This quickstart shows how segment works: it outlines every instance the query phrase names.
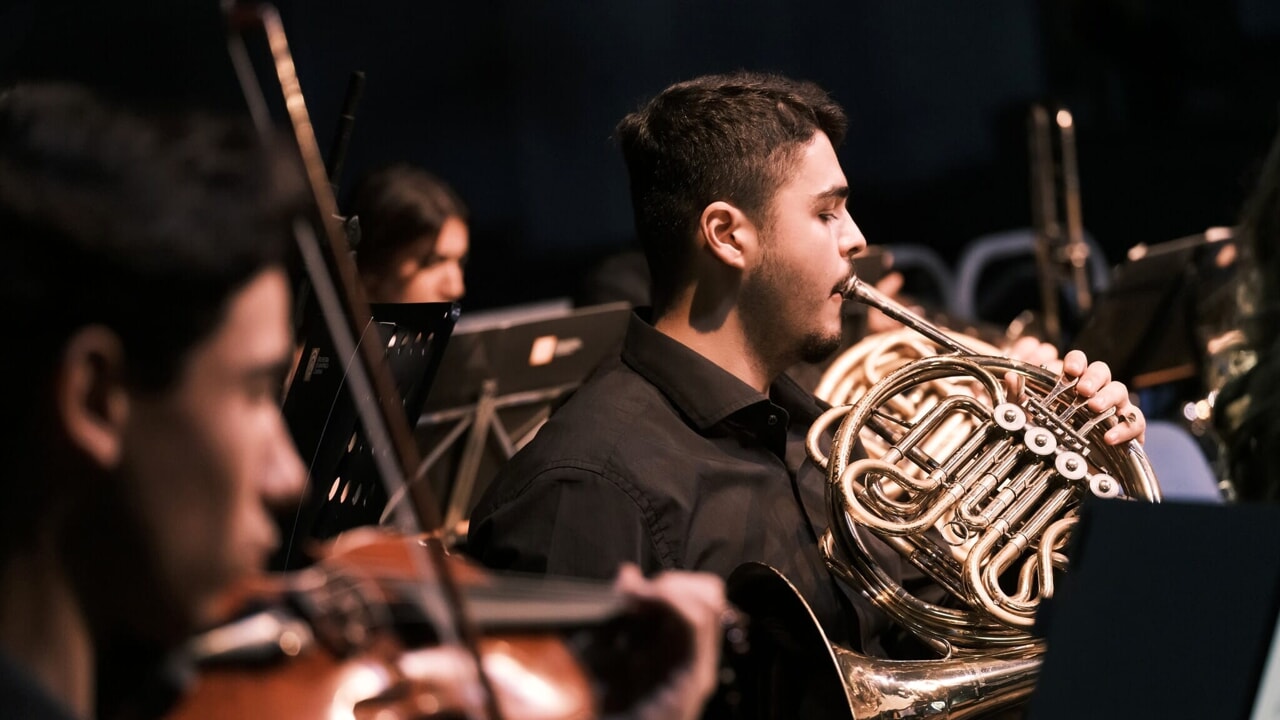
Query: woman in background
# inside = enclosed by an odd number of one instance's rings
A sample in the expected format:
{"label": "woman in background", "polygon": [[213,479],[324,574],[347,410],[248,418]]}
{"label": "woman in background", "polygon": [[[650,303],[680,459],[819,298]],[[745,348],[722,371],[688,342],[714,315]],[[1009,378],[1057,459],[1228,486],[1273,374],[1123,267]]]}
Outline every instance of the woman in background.
{"label": "woman in background", "polygon": [[352,212],[358,219],[360,235],[357,247],[357,261],[362,282],[371,302],[452,302],[461,299],[465,293],[463,271],[469,251],[468,211],[463,202],[449,185],[428,172],[406,165],[397,165],[372,173],[362,181],[355,194]]}

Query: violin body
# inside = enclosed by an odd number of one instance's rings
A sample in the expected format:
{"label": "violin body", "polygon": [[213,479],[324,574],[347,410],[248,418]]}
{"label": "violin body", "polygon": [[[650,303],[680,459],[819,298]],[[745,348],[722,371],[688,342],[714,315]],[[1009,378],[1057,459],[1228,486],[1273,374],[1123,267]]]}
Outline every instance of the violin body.
{"label": "violin body", "polygon": [[[491,688],[502,717],[514,720],[580,720],[599,715],[590,677],[564,639],[557,632],[529,630],[536,622],[504,622],[501,631],[484,632],[476,644],[487,682],[481,684],[471,652],[458,642],[450,642],[429,620],[430,577],[421,574],[422,541],[368,529],[340,539],[317,565],[288,577],[254,581],[252,588],[239,588],[234,594],[241,605],[265,607],[197,637],[189,646],[199,670],[195,684],[168,717],[173,720],[238,717],[264,717],[293,720],[440,718],[485,716],[487,688]],[[454,577],[464,592],[496,585],[492,577],[457,557],[449,555]]]}
{"label": "violin body", "polygon": [[[169,716],[173,720],[225,719],[232,716],[308,720],[352,719],[367,720],[468,717],[467,708],[481,704],[479,698],[467,697],[468,688],[477,687],[468,656],[458,647],[437,647],[406,651],[392,639],[383,639],[355,657],[339,658],[319,647],[270,666],[219,666],[202,671],[195,687]],[[587,677],[562,641],[550,636],[531,635],[481,639],[480,652],[504,719],[584,720],[598,716]]]}

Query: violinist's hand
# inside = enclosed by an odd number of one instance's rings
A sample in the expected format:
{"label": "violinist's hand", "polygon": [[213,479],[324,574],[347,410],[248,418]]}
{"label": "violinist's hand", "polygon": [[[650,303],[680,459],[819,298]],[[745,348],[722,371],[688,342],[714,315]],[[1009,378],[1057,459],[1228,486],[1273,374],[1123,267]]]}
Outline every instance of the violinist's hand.
{"label": "violinist's hand", "polygon": [[632,706],[610,716],[635,720],[692,720],[700,716],[704,705],[716,688],[723,631],[721,622],[727,609],[723,579],[708,573],[673,571],[665,572],[647,580],[634,565],[626,564],[622,568],[615,584],[622,593],[642,603],[656,603],[674,612],[680,622],[668,636],[657,635],[649,639],[657,647],[667,646],[673,664],[662,680],[639,696]]}
{"label": "violinist's hand", "polygon": [[[1022,350],[1023,357],[1017,357],[1011,349],[1009,357],[1033,364],[1038,364],[1053,372],[1078,380],[1073,392],[1080,397],[1088,399],[1087,406],[1091,412],[1100,414],[1114,407],[1118,423],[1104,434],[1104,442],[1110,445],[1119,445],[1132,440],[1145,443],[1145,418],[1141,410],[1131,402],[1128,390],[1124,383],[1113,380],[1109,366],[1101,361],[1090,362],[1082,351],[1072,350],[1061,360],[1056,360],[1056,351],[1049,345],[1047,350],[1027,344]],[[1010,372],[1006,377],[1006,385],[1020,389],[1021,385]],[[1054,358],[1044,362],[1036,362],[1036,354],[1046,359],[1050,350]],[[1016,396],[1020,390],[1014,390],[1011,395]],[[1042,346],[1046,344],[1030,341]]]}

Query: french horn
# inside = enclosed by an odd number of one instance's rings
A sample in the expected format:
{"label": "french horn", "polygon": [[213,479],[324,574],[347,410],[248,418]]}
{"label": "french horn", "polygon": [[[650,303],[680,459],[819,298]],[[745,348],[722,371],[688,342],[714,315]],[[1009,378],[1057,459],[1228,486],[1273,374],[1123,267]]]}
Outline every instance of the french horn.
{"label": "french horn", "polygon": [[[819,546],[833,575],[870,600],[940,657],[926,660],[886,660],[832,645],[822,653],[839,674],[841,692],[826,690],[823,717],[890,718],[972,718],[1002,711],[1031,694],[1045,646],[1031,630],[1039,604],[1053,594],[1055,577],[1067,568],[1066,548],[1082,502],[1089,495],[1158,502],[1161,490],[1139,444],[1106,445],[1102,435],[1118,421],[1114,409],[1094,414],[1073,391],[1074,381],[1017,361],[977,351],[854,277],[845,288],[845,296],[875,307],[943,349],[891,368],[851,403],[833,407],[811,425],[806,443],[812,460],[827,471],[828,529]],[[943,589],[948,598],[934,603],[913,595],[875,562],[864,541],[868,533],[881,539]],[[730,577],[731,599],[747,581],[746,603],[770,570],[756,566]],[[920,403],[921,386],[940,382],[949,388]],[[774,577],[772,605],[787,605],[777,589]],[[1013,373],[1015,394],[1006,389],[1006,374]],[[830,449],[824,452],[823,441],[834,424]]]}

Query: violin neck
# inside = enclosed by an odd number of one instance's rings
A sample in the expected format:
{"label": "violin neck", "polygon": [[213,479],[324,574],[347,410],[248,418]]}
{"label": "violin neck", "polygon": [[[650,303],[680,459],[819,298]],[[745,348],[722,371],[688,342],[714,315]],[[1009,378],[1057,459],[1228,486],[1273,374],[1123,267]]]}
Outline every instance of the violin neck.
{"label": "violin neck", "polygon": [[549,578],[514,575],[498,575],[463,590],[472,621],[485,632],[515,631],[520,629],[567,630],[597,626],[620,616],[629,609],[629,601],[609,583],[589,580]]}

